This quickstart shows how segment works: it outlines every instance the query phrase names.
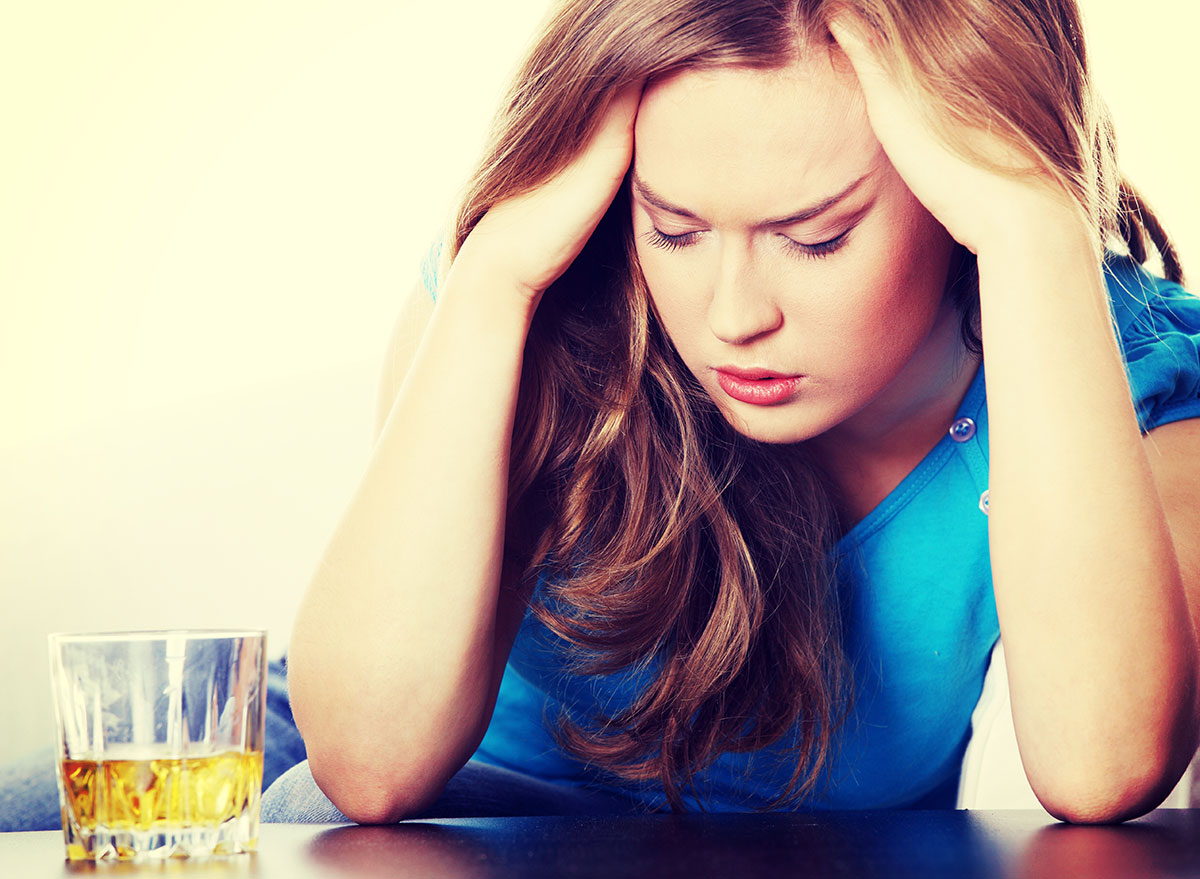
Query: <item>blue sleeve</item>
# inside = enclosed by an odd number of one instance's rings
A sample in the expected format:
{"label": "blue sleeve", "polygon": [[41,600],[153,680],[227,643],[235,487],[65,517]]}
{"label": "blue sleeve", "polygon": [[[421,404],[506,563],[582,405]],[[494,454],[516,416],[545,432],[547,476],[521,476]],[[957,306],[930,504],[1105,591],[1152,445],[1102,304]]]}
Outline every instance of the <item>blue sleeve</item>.
{"label": "blue sleeve", "polygon": [[1129,257],[1110,255],[1104,264],[1112,314],[1120,342],[1140,428],[1144,432],[1166,423],[1200,416],[1200,300],[1177,284],[1154,276]]}
{"label": "blue sleeve", "polygon": [[445,239],[438,238],[431,246],[424,257],[421,268],[422,284],[435,302],[441,281],[439,277],[439,268]]}

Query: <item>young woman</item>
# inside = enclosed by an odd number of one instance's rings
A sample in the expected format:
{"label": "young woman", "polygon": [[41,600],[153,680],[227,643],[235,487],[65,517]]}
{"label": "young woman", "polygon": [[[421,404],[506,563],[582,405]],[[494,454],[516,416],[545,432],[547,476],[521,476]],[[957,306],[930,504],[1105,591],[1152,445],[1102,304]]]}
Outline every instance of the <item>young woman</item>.
{"label": "young woman", "polygon": [[[1034,791],[1052,814],[1071,821],[1123,820],[1156,807],[1180,776],[1197,745],[1197,643],[1192,614],[1200,593],[1200,358],[1200,303],[1180,289],[1181,267],[1152,213],[1117,173],[1109,122],[1092,88],[1077,10],[1069,0],[563,0],[519,72],[441,255],[403,309],[388,357],[376,451],[299,611],[289,656],[290,698],[308,755],[264,794],[264,819],[390,821],[418,815],[665,810],[950,806],[991,648],[1003,634],[1020,756]],[[284,705],[271,753],[301,756]],[[1159,258],[1166,281],[1139,265]]]}
{"label": "young woman", "polygon": [[[268,814],[384,821],[445,812],[447,789],[578,794],[564,809],[751,809],[949,805],[991,647],[1002,633],[1021,759],[1034,790],[1051,814],[1073,821],[1122,820],[1156,807],[1197,749],[1197,642],[1191,614],[1200,593],[1200,362],[1200,304],[1181,290],[1179,262],[1150,211],[1117,173],[1110,124],[1091,87],[1077,9],[1067,0],[847,0],[566,0],[546,26],[508,95],[435,274],[407,305],[390,353],[376,453],[303,602],[290,650],[290,696],[309,757],[266,796]],[[1156,250],[1168,281],[1139,267]]]}

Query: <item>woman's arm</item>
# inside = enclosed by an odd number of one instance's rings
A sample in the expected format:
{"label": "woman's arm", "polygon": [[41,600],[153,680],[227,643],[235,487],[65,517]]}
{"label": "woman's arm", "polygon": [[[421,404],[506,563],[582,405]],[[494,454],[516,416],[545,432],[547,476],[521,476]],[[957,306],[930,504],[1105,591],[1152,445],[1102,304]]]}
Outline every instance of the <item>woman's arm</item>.
{"label": "woman's arm", "polygon": [[429,320],[423,331],[405,322],[389,357],[407,362],[407,347],[419,341],[391,405],[366,472],[332,538],[299,609],[289,654],[289,682],[294,711],[317,783],[345,815],[362,822],[386,822],[410,815],[433,801],[482,740],[491,716],[500,680],[525,604],[503,554],[510,450],[524,346],[540,296],[580,252],[620,186],[632,154],[632,128],[641,92],[637,85],[614,99],[591,142],[561,173],[541,187],[493,205],[468,236],[451,267],[432,313],[414,302],[408,321]]}
{"label": "woman's arm", "polygon": [[1163,425],[1150,431],[1142,440],[1173,539],[1184,587],[1192,613],[1193,624],[1200,630],[1200,502],[1200,465],[1200,417]]}
{"label": "woman's arm", "polygon": [[[300,608],[289,649],[289,689],[298,726],[304,736],[314,779],[346,815],[362,823],[394,820],[430,802],[473,751],[485,730],[522,608],[509,572],[505,590],[500,583],[509,442],[528,318],[516,293],[468,274],[465,262],[451,272],[415,353],[394,345],[390,357],[413,360],[381,431],[371,461],[329,545]],[[408,317],[421,318],[419,305]]]}
{"label": "woman's arm", "polygon": [[[1185,584],[1179,557],[1194,558],[1200,535],[1177,494],[1164,504],[1145,446],[1139,432],[1113,330],[1098,260],[1090,237],[1045,206],[1020,239],[983,246],[979,254],[982,318],[988,382],[990,469],[989,537],[996,602],[1008,660],[1014,720],[1026,772],[1036,793],[1052,814],[1072,820],[1122,820],[1155,808],[1171,790],[1196,748],[1196,639],[1186,594],[1197,595],[1195,577]],[[1196,486],[1195,476],[1186,479],[1184,461],[1200,460],[1196,434],[1172,430],[1156,455],[1160,473]]]}
{"label": "woman's arm", "polygon": [[[1097,243],[1064,192],[1040,175],[1001,175],[961,160],[933,134],[850,22],[833,30],[859,76],[874,131],[910,189],[958,241],[978,256],[983,341],[987,368],[990,463],[989,532],[995,596],[1008,665],[1015,728],[1025,769],[1038,799],[1056,816],[1075,821],[1122,820],[1150,810],[1170,791],[1197,746],[1197,642],[1186,595],[1200,593],[1195,578],[1200,529],[1184,495],[1156,486],[1155,473],[1194,488],[1198,480],[1185,462],[1200,460],[1196,429],[1175,429],[1164,435],[1153,468],[1140,435],[1107,303]],[[983,132],[961,132],[1001,166],[1021,163],[1000,141]]]}

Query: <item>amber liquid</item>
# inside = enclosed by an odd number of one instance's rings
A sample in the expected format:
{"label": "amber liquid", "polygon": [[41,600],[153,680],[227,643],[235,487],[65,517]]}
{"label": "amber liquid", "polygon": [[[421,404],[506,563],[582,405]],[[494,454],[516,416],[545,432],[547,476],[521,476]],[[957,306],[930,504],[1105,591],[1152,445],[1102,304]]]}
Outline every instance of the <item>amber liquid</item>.
{"label": "amber liquid", "polygon": [[[254,849],[256,842],[263,767],[262,751],[230,752],[199,756],[88,760],[62,759],[64,826],[70,859],[90,859],[115,855],[120,858],[136,857],[145,848],[172,848],[166,856],[196,854],[187,850],[189,842],[211,854]],[[116,850],[98,852],[94,841],[102,836],[105,841],[100,847]],[[184,843],[178,842],[179,831],[190,831]]]}

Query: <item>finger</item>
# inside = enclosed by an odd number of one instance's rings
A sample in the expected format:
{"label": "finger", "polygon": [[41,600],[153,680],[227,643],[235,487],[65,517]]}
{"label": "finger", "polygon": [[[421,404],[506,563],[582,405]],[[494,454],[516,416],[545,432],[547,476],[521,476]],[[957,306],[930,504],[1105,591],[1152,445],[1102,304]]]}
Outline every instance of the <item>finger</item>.
{"label": "finger", "polygon": [[578,158],[575,168],[587,177],[599,170],[608,169],[607,178],[615,174],[622,178],[632,156],[633,142],[633,129],[644,85],[642,80],[624,87],[610,102],[595,133]]}
{"label": "finger", "polygon": [[[830,31],[853,68],[864,99],[867,115],[873,130],[894,165],[904,174],[906,168],[910,174],[920,165],[920,157],[933,150],[939,154],[941,144],[931,134],[917,103],[883,62],[879,42],[874,31],[862,19],[843,13],[829,23]],[[906,180],[911,187],[914,181]]]}
{"label": "finger", "polygon": [[622,88],[613,98],[605,114],[605,125],[613,124],[621,128],[632,129],[645,85],[645,80],[638,80]]}
{"label": "finger", "polygon": [[539,255],[521,274],[525,285],[540,292],[547,288],[576,257],[602,218],[617,192],[631,161],[633,149],[633,127],[642,92],[642,83],[638,82],[620,90],[613,98],[600,116],[596,129],[584,147],[554,176],[521,195],[508,199],[492,211],[491,226],[509,236],[535,237],[539,242]]}
{"label": "finger", "polygon": [[842,13],[829,22],[829,29],[839,47],[846,55],[858,74],[877,75],[884,71],[879,59],[879,47],[875,32],[865,21],[849,13]]}
{"label": "finger", "polygon": [[610,102],[602,116],[596,130],[582,151],[553,178],[540,187],[539,200],[546,199],[552,204],[546,209],[559,216],[567,228],[590,231],[600,219],[618,190],[632,159],[633,149],[633,128],[642,91],[642,83],[638,82],[621,90]]}
{"label": "finger", "polygon": [[830,21],[829,28],[839,47],[851,63],[863,92],[869,115],[873,110],[877,113],[885,107],[904,103],[904,96],[894,78],[887,70],[882,62],[873,30],[862,20],[845,13]]}

